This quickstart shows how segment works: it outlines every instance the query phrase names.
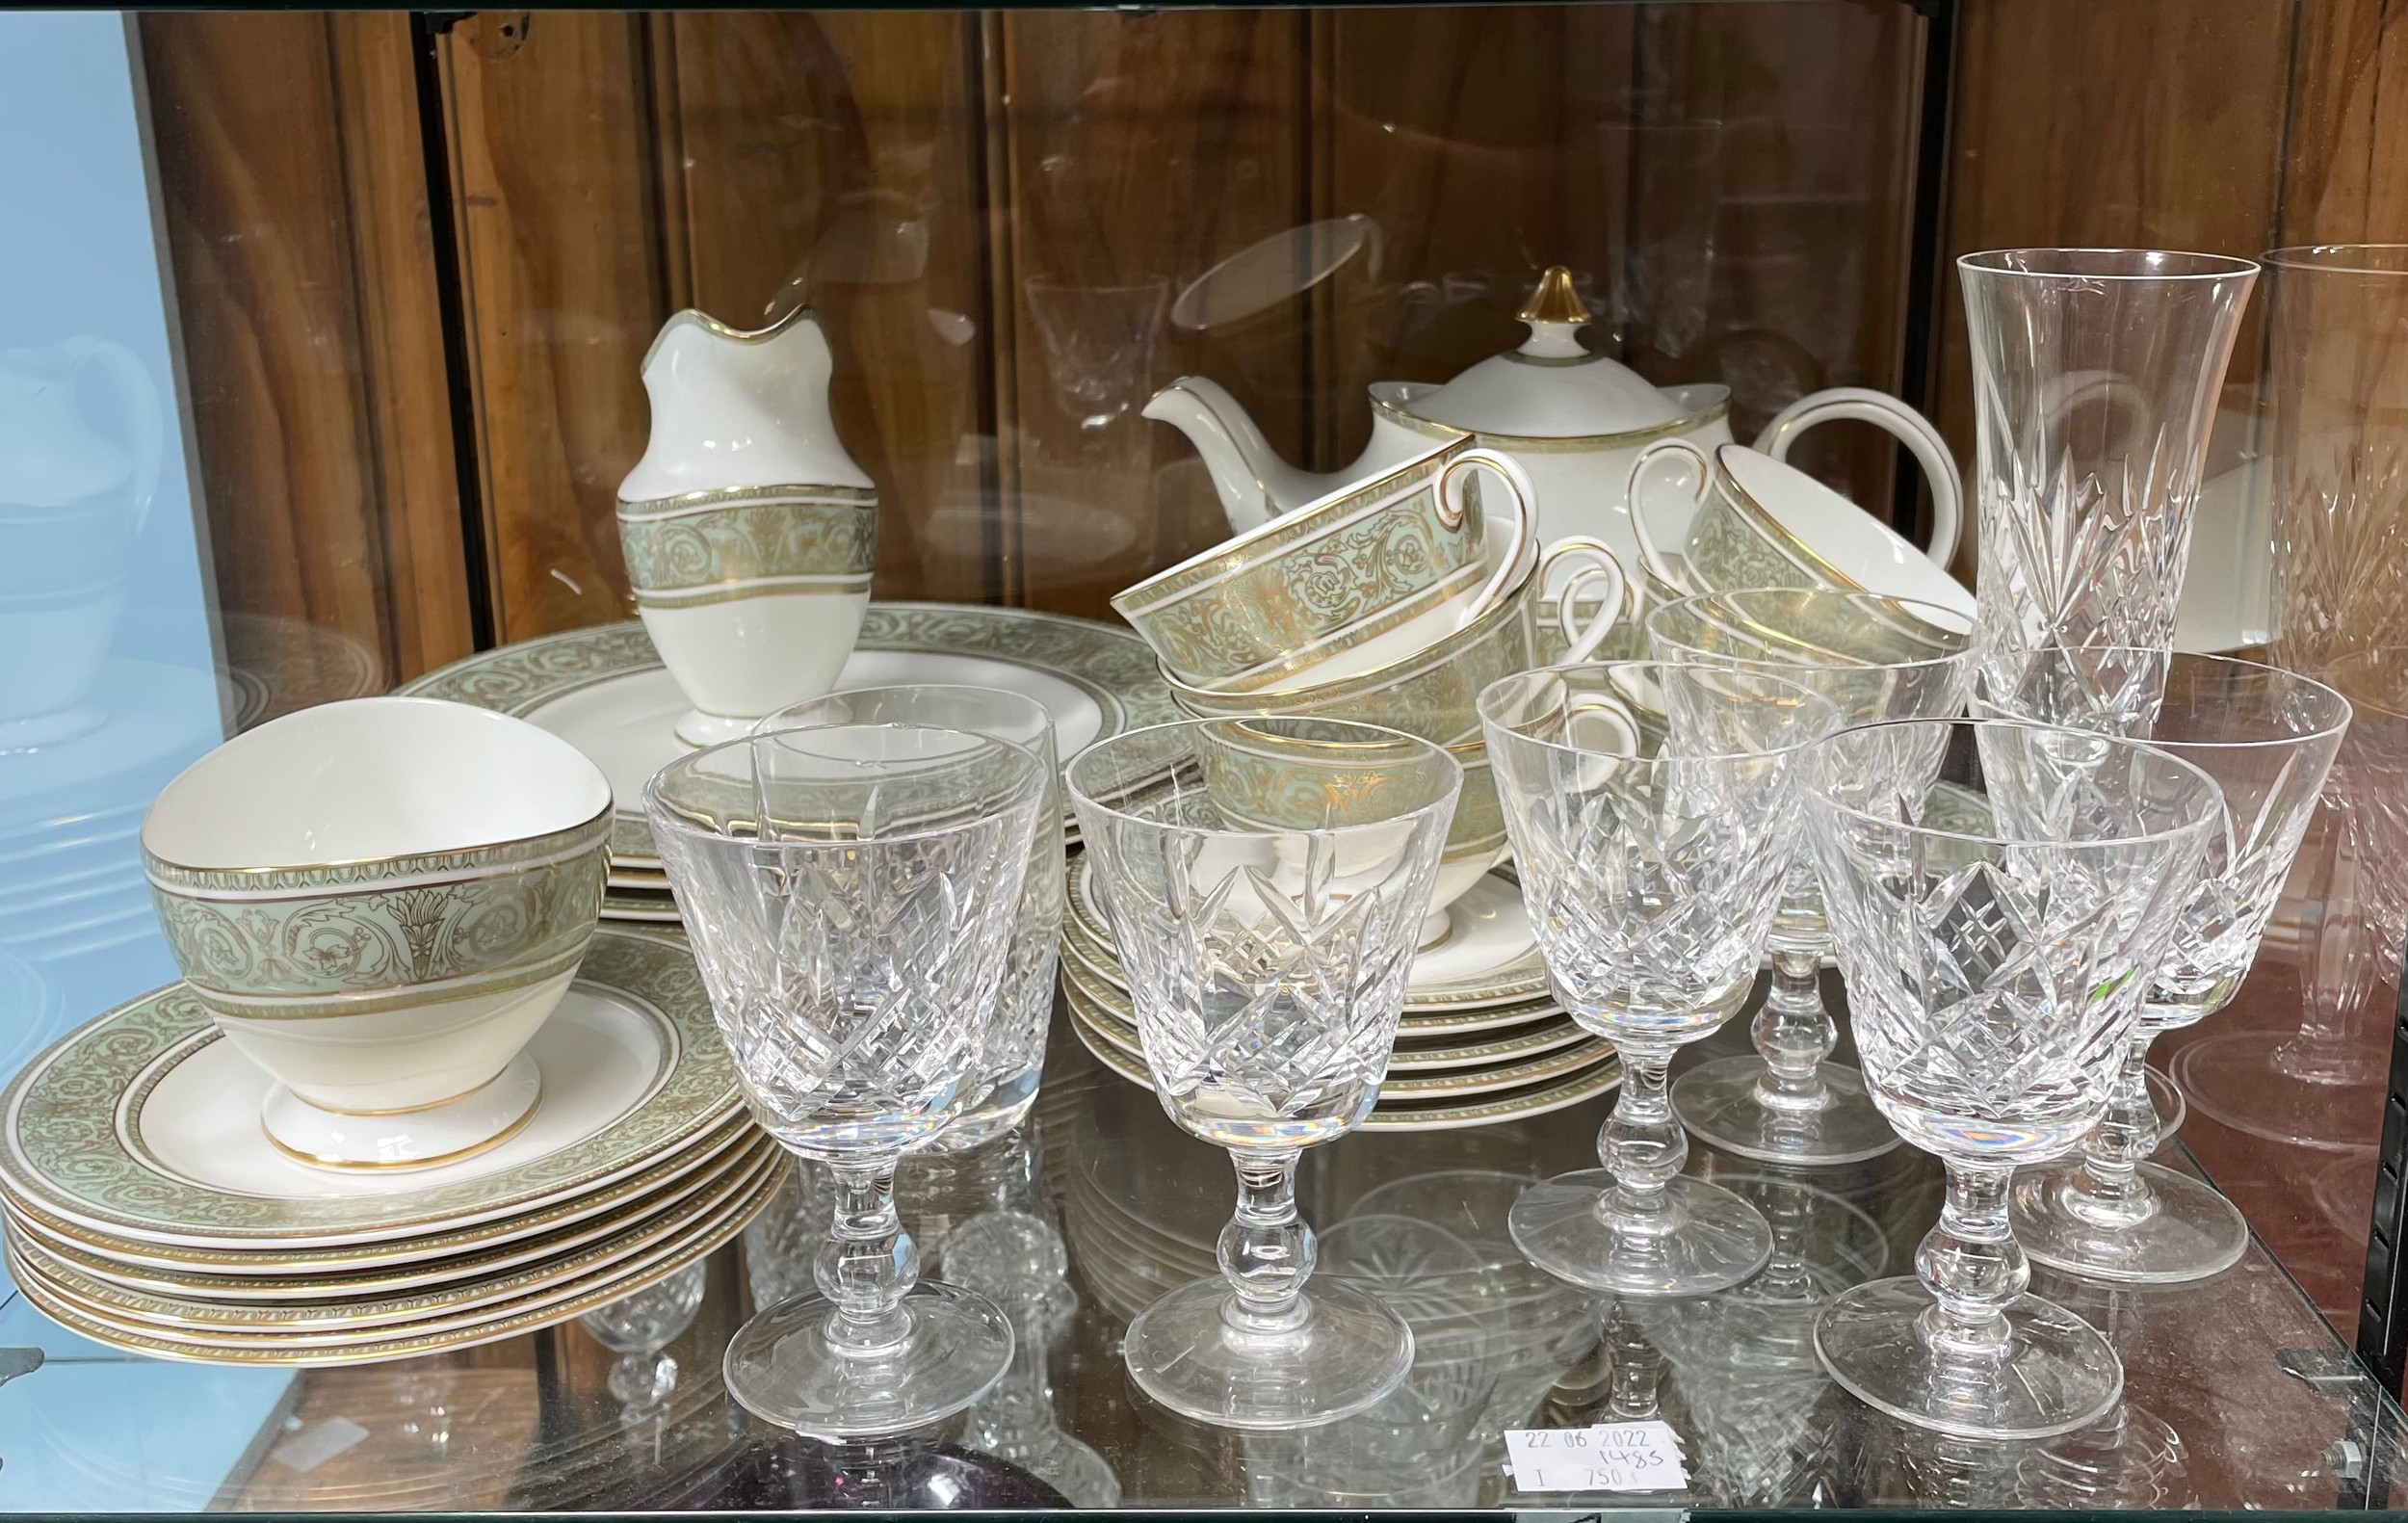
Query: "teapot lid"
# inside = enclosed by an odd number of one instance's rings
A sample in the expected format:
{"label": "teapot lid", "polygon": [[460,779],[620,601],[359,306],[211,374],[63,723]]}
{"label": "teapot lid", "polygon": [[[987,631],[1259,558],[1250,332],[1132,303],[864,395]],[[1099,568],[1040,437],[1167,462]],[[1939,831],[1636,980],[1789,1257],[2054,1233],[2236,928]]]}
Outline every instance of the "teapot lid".
{"label": "teapot lid", "polygon": [[1669,424],[1684,415],[1683,407],[1636,372],[1610,356],[1584,349],[1575,335],[1592,317],[1576,293],[1568,268],[1551,267],[1516,317],[1529,326],[1531,336],[1520,348],[1480,361],[1426,396],[1414,399],[1408,409],[1416,416],[1453,428],[1488,434],[1530,437],[1577,437],[1622,433]]}

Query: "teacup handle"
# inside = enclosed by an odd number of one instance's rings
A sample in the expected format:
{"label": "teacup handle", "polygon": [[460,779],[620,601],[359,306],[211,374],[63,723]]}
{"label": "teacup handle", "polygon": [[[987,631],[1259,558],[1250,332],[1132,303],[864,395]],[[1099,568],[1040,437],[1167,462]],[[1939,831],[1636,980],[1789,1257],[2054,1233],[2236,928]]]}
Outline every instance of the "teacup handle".
{"label": "teacup handle", "polygon": [[164,434],[164,416],[156,386],[142,360],[122,344],[87,334],[68,339],[64,349],[77,369],[90,365],[102,372],[120,399],[132,439],[134,461],[132,532],[138,536],[144,526],[160,475]]}
{"label": "teacup handle", "polygon": [[[1556,621],[1567,644],[1566,663],[1587,661],[1611,631],[1624,619],[1636,617],[1636,589],[1607,545],[1594,538],[1575,536],[1556,540],[1541,554],[1532,585],[1544,588],[1559,563],[1578,557],[1584,561],[1566,579],[1558,593]],[[1608,589],[1598,613],[1584,629],[1576,617],[1576,600],[1584,588],[1594,582],[1604,582]]]}
{"label": "teacup handle", "polygon": [[[1640,733],[1635,718],[1624,701],[1614,695],[1592,693],[1574,697],[1564,707],[1564,726],[1566,739],[1583,749],[1634,756],[1640,750]],[[1584,722],[1596,722],[1609,732],[1610,740],[1603,746],[1584,742],[1573,731]]]}
{"label": "teacup handle", "polygon": [[[1499,563],[1497,570],[1477,595],[1463,618],[1467,622],[1493,607],[1499,598],[1521,582],[1535,532],[1535,490],[1524,469],[1506,454],[1476,446],[1455,456],[1443,469],[1439,481],[1441,521],[1451,528],[1462,521],[1471,509],[1466,489],[1472,471],[1485,466],[1503,478],[1518,508],[1508,553]],[[1495,522],[1493,515],[1483,513],[1483,535]]]}
{"label": "teacup handle", "polygon": [[1661,441],[1642,451],[1634,461],[1626,482],[1625,498],[1632,527],[1646,567],[1666,584],[1680,587],[1683,583],[1652,538],[1644,509],[1645,476],[1653,463],[1669,453],[1685,456],[1697,469],[1697,484],[1692,495],[1692,507],[1701,506],[1712,487],[1715,466],[1703,447],[1685,437],[1672,437]]}
{"label": "teacup handle", "polygon": [[1841,420],[1868,422],[1880,427],[1899,440],[1916,459],[1929,484],[1933,499],[1932,533],[1924,554],[1945,568],[1960,537],[1963,486],[1958,467],[1941,433],[1918,411],[1897,398],[1870,388],[1841,387],[1812,393],[1793,403],[1774,417],[1756,440],[1755,447],[1777,460],[1784,460],[1799,433],[1819,423]]}

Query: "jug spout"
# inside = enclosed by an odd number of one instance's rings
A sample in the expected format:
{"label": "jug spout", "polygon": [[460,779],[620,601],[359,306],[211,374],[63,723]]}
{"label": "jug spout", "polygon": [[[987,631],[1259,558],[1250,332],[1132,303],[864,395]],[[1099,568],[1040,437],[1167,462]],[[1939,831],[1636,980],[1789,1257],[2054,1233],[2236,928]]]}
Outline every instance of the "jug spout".
{"label": "jug spout", "polygon": [[1193,376],[1176,380],[1155,394],[1143,409],[1144,416],[1172,425],[1186,434],[1204,460],[1233,532],[1243,533],[1277,515],[1313,501],[1345,483],[1348,473],[1323,476],[1293,468],[1281,460],[1234,396],[1214,381]]}

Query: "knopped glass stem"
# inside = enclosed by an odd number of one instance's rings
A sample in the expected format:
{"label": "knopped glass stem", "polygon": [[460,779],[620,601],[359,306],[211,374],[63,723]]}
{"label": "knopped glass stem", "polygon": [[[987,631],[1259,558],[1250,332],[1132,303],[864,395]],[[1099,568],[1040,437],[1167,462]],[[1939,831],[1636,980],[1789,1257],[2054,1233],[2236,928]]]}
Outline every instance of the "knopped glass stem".
{"label": "knopped glass stem", "polygon": [[1771,958],[1771,981],[1767,997],[1751,1029],[1755,1048],[1767,1066],[1756,1091],[1758,1099],[1769,1109],[1788,1114],[1804,1114],[1827,1108],[1832,1102],[1819,1068],[1837,1044],[1837,1028],[1823,1006],[1819,985],[1819,950],[1810,947],[1797,949],[1774,948]]}
{"label": "knopped glass stem", "polygon": [[2372,936],[2367,922],[2357,851],[2351,836],[2353,823],[2337,807],[2327,828],[2332,832],[2323,872],[2322,903],[2310,972],[2306,1015],[2300,1030],[2274,1048],[2273,1064],[2284,1075],[2301,1082],[2338,1087],[2360,1086],[2377,1082],[2382,1076],[2352,1039],[2351,1023],[2373,979]]}
{"label": "knopped glass stem", "polygon": [[1301,1293],[1316,1265],[1315,1234],[1299,1220],[1296,1199],[1296,1173],[1300,1154],[1292,1150],[1277,1152],[1238,1151],[1232,1154],[1239,1185],[1236,1212],[1217,1239],[1217,1260],[1233,1292],[1223,1311],[1224,1321],[1236,1331],[1260,1334],[1288,1333],[1302,1326],[1311,1311]]}
{"label": "knopped glass stem", "polygon": [[2158,1208],[2153,1190],[2137,1167],[2152,1156],[2161,1142],[2161,1121],[2148,1090],[2146,1060],[2157,1030],[2137,1027],[2112,1082],[2107,1112],[2085,1139],[2083,1165],[2065,1181],[2063,1206],[2079,1219],[2107,1228],[2127,1227],[2147,1220]]}
{"label": "knopped glass stem", "polygon": [[1936,1356],[1944,1379],[1950,1367],[1976,1367],[1977,1379],[1996,1376],[1995,1365],[2007,1356],[2012,1339],[2007,1308],[2027,1289],[2030,1272],[2025,1253],[2012,1235],[2007,1215],[2007,1195],[2012,1167],[1974,1166],[1947,1158],[1947,1193],[1940,1221],[1916,1249],[1917,1277],[1936,1301],[1921,1318],[1921,1330]]}
{"label": "knopped glass stem", "polygon": [[1625,1077],[1614,1108],[1600,1131],[1598,1148],[1601,1161],[1614,1181],[1612,1188],[1598,1195],[1598,1210],[1606,1221],[1619,1231],[1645,1236],[1668,1233],[1677,1223],[1677,1211],[1665,1189],[1682,1172],[1688,1151],[1686,1134],[1673,1117],[1668,1093],[1669,1047],[1638,1047],[1616,1043]]}
{"label": "knopped glass stem", "polygon": [[838,1352],[870,1356],[894,1351],[910,1335],[910,1320],[902,1303],[919,1280],[920,1263],[915,1242],[903,1229],[894,1203],[895,1159],[832,1167],[838,1188],[831,1233],[816,1254],[814,1269],[816,1287],[836,1308],[825,1325],[826,1339]]}

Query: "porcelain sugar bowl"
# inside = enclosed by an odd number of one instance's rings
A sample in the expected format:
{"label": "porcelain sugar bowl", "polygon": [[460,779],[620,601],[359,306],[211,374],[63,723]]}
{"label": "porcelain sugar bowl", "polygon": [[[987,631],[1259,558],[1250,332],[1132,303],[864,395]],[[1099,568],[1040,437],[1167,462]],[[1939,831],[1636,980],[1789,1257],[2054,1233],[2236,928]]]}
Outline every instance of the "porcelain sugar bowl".
{"label": "porcelain sugar bowl", "polygon": [[155,800],[141,829],[144,860],[165,936],[189,984],[229,1041],[276,1079],[261,1116],[271,1141],[301,1161],[330,1168],[425,1167],[483,1149],[512,1134],[534,1111],[542,1078],[523,1048],[571,985],[598,921],[613,804],[604,775],[568,743],[510,716],[440,700],[386,696],[304,708],[235,738],[188,768]]}
{"label": "porcelain sugar bowl", "polygon": [[852,647],[867,609],[875,559],[877,498],[872,482],[839,441],[828,400],[834,361],[825,335],[807,309],[798,308],[767,328],[741,332],[691,309],[672,316],[656,338],[641,369],[653,419],[646,451],[620,486],[616,522],[638,613],[667,668],[694,707],[676,725],[679,739],[696,747],[741,736],[767,713],[829,693]]}

